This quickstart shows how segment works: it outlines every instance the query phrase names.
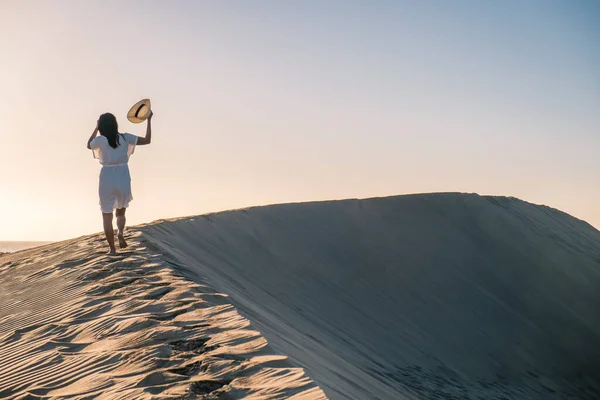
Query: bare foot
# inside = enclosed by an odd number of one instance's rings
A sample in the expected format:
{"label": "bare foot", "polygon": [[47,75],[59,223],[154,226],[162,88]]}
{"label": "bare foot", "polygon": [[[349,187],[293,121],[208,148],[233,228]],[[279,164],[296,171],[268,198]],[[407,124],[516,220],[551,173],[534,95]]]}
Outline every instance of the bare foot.
{"label": "bare foot", "polygon": [[116,250],[117,249],[113,249],[109,250],[107,254],[110,255],[116,255],[118,254]]}
{"label": "bare foot", "polygon": [[125,240],[123,233],[120,233],[120,231],[117,235],[119,243],[120,248],[126,248],[128,246]]}

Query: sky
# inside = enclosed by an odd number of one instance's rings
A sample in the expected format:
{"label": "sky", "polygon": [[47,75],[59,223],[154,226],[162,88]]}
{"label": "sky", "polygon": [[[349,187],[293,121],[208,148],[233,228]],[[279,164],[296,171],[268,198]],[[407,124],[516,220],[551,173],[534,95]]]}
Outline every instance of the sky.
{"label": "sky", "polygon": [[56,1],[0,0],[0,206],[3,210],[0,226],[0,240],[60,240],[102,231],[97,189],[100,166],[85,145],[101,112],[115,113],[121,131],[143,136],[146,125],[130,123],[125,117],[129,107],[142,98],[150,97],[154,112],[152,145],[137,148],[130,161],[134,199],[127,212],[129,224],[264,204],[450,191],[509,196],[558,208],[600,228],[600,3],[594,0],[418,1],[291,0],[151,1]]}

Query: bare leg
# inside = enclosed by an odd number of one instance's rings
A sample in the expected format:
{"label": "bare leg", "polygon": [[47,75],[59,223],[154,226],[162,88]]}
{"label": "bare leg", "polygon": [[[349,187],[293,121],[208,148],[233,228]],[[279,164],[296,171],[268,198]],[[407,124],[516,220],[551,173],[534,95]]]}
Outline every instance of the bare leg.
{"label": "bare leg", "polygon": [[126,208],[122,208],[120,209],[116,209],[115,213],[117,221],[117,225],[119,233],[123,234],[126,222],[126,218],[125,214]]}
{"label": "bare leg", "polygon": [[126,248],[127,244],[124,237],[124,231],[126,222],[126,218],[125,214],[126,208],[116,209],[117,224],[118,230],[118,239],[120,248]]}
{"label": "bare leg", "polygon": [[110,213],[102,213],[103,217],[103,223],[105,235],[110,248],[110,254],[115,254],[116,252],[114,241],[114,229],[112,224],[113,216],[112,212]]}

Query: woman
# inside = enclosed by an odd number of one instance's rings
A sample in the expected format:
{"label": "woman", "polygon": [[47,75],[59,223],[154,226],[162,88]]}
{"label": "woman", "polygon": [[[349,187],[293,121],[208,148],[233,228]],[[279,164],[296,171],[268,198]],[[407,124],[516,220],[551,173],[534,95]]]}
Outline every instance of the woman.
{"label": "woman", "polygon": [[[120,248],[126,248],[127,244],[124,237],[124,230],[126,221],[125,212],[130,202],[133,198],[131,190],[131,180],[128,165],[129,157],[133,154],[136,145],[146,145],[151,143],[151,121],[153,113],[147,119],[146,137],[140,137],[127,133],[119,133],[117,121],[113,114],[105,113],[99,117],[96,127],[87,144],[87,148],[93,150],[94,158],[98,159],[102,167],[99,179],[99,189],[100,205],[103,217],[103,223],[105,235],[110,248],[109,254],[116,254],[113,224],[113,210],[116,210],[118,232],[117,236]],[[99,131],[100,136],[96,136]]]}

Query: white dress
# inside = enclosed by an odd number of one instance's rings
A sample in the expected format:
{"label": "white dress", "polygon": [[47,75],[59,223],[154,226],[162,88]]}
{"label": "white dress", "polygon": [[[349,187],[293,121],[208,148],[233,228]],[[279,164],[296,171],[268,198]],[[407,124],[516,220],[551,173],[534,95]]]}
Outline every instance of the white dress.
{"label": "white dress", "polygon": [[110,146],[106,137],[99,135],[90,142],[90,146],[93,151],[94,158],[98,159],[102,166],[99,178],[99,191],[100,205],[102,213],[112,213],[115,208],[127,208],[130,202],[133,198],[131,188],[131,180],[128,165],[129,158],[134,152],[138,137],[128,133],[123,134],[119,134],[119,144],[116,149]]}

